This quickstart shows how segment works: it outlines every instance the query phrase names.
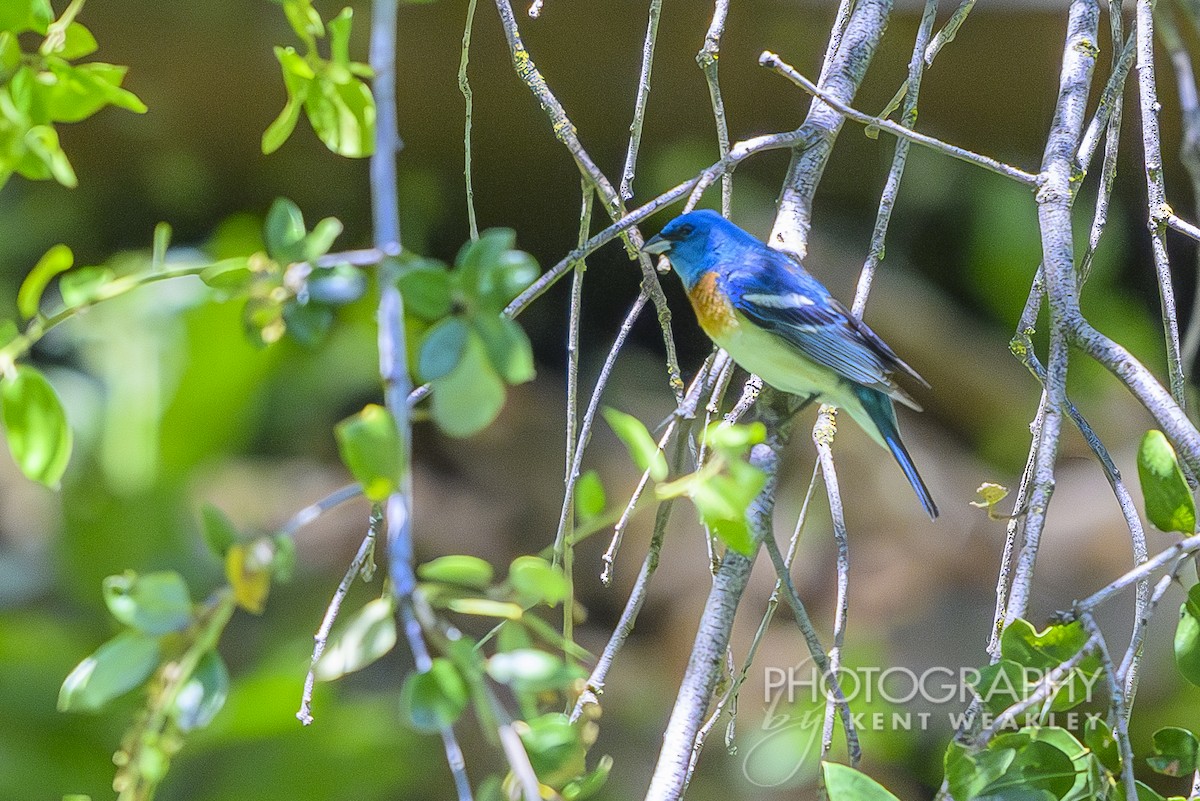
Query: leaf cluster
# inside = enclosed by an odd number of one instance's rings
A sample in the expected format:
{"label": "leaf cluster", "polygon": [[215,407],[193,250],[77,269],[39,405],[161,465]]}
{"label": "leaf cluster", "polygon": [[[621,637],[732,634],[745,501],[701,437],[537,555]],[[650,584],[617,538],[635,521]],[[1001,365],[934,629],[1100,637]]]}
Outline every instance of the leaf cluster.
{"label": "leaf cluster", "polygon": [[[110,105],[143,114],[147,108],[135,95],[122,87],[127,68],[102,62],[73,63],[96,52],[98,44],[89,29],[74,19],[83,2],[75,2],[56,20],[49,0],[7,0],[0,4],[0,188],[15,173],[32,180],[54,180],[67,187],[77,186],[76,173],[59,143],[58,124],[80,122]],[[26,33],[42,37],[36,51],[22,50],[22,38]]]}

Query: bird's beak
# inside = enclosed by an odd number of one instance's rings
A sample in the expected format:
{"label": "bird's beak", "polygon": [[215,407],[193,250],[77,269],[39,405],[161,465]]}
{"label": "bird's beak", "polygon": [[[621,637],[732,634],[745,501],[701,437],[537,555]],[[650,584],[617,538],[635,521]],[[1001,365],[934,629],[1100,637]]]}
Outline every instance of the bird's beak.
{"label": "bird's beak", "polygon": [[641,248],[642,252],[655,255],[668,253],[671,250],[673,243],[660,235],[656,235],[645,242]]}

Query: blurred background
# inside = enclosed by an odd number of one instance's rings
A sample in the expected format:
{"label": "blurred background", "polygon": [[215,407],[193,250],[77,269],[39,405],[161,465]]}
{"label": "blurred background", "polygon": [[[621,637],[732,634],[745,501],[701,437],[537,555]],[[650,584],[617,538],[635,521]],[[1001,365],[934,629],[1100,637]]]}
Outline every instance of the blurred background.
{"label": "blurred background", "polygon": [[[370,304],[347,308],[329,340],[315,350],[287,341],[259,351],[244,338],[237,305],[208,303],[202,285],[183,282],[151,288],[90,312],[35,353],[66,401],[79,445],[59,495],[25,481],[6,458],[0,470],[0,798],[39,799],[79,793],[111,798],[112,754],[138,703],[133,696],[94,717],[55,712],[57,689],[70,668],[114,632],[99,593],[102,577],[125,570],[181,570],[198,598],[223,578],[199,539],[196,509],[211,501],[246,529],[269,530],[347,481],[330,428],[379,394]],[[915,393],[926,413],[901,413],[907,441],[944,514],[931,525],[895,466],[854,426],[844,426],[835,446],[852,547],[848,665],[982,666],[1005,524],[968,505],[984,480],[1017,487],[1040,390],[1007,349],[1040,254],[1034,205],[1026,189],[914,147],[866,320],[933,385]],[[130,66],[125,84],[150,107],[143,117],[112,109],[60,132],[81,184],[76,190],[15,178],[0,190],[0,316],[14,318],[18,282],[50,245],[66,242],[83,265],[147,249],[158,220],[172,224],[175,244],[226,255],[254,248],[262,215],[277,195],[294,199],[311,222],[332,214],[346,224],[339,249],[369,244],[367,164],[330,155],[303,122],[281,151],[264,158],[259,138],[285,100],[272,45],[295,43],[278,5],[262,0],[88,3],[81,18],[102,45],[94,58]],[[364,530],[368,509],[351,503],[302,530],[296,578],[273,594],[264,616],[237,615],[220,647],[235,680],[229,703],[210,728],[192,736],[158,795],[163,800],[447,798],[451,788],[436,739],[408,733],[397,721],[398,678],[409,663],[402,652],[318,694],[313,727],[294,719],[315,627]],[[551,542],[561,502],[566,284],[545,295],[521,320],[536,345],[538,380],[512,390],[500,420],[476,439],[453,441],[425,425],[415,432],[418,558],[470,552],[500,565]],[[1033,171],[1038,167],[1056,90],[1065,13],[1041,3],[981,3],[922,83],[920,130]],[[478,7],[470,66],[474,98],[475,196],[481,227],[508,226],[545,267],[560,259],[576,242],[578,172],[512,68],[493,6]],[[446,1],[401,8],[399,62],[401,213],[406,248],[449,261],[468,236],[462,181],[462,100],[456,82],[465,3]],[[610,678],[595,756],[612,753],[617,764],[602,798],[641,796],[709,586],[703,537],[690,506],[678,504],[648,603]],[[612,178],[623,161],[645,27],[646,3],[549,0],[540,20],[520,19],[526,44],[595,160]],[[835,4],[753,0],[733,4],[719,64],[732,139],[798,127],[809,100],[755,62],[769,48],[811,77],[817,74]],[[1131,565],[1129,537],[1102,473],[1075,430],[1065,429],[1058,483],[1031,604],[1034,624],[1108,582]],[[767,717],[764,670],[801,664],[807,651],[782,613],[771,628],[739,703],[734,754],[723,749],[724,721],[713,734],[688,797],[803,798],[816,768],[803,731]],[[694,59],[708,23],[708,4],[665,3],[633,206],[694,174],[717,157],[706,86]],[[1163,375],[1158,303],[1147,236],[1136,105],[1129,104],[1111,222],[1082,300],[1094,323]],[[864,257],[894,143],[846,125],[819,189],[808,267],[847,301]],[[939,780],[954,704],[936,707],[925,731],[865,731],[866,769],[904,798],[930,797]],[[592,538],[577,556],[577,587],[588,614],[577,638],[597,654],[614,626],[644,554],[653,517],[641,515],[624,541],[612,588],[598,582],[604,535]],[[588,261],[581,364],[589,388],[640,279],[618,246],[610,246]],[[1150,636],[1132,736],[1143,751],[1157,726],[1198,719],[1200,695],[1181,686],[1171,663],[1172,593]],[[1075,359],[1070,390],[1129,478],[1149,418],[1100,367]],[[621,361],[605,401],[654,425],[672,410],[656,321],[645,315]],[[828,515],[820,489],[797,559],[797,585],[825,633],[832,621],[835,573]],[[900,4],[855,106],[879,111],[904,79],[920,4]],[[768,233],[787,155],[755,156],[736,172],[733,219],[761,237]],[[784,466],[776,535],[790,534],[812,469],[811,411],[799,422]],[[1173,208],[1194,220],[1194,203],[1178,160],[1179,118],[1172,74],[1164,58],[1159,69],[1167,184]],[[638,477],[614,435],[599,426],[584,467],[599,470],[613,503],[623,503]],[[686,380],[710,351],[673,276],[665,278]],[[740,611],[733,647],[740,659],[760,620],[773,578],[760,563]],[[1180,308],[1191,311],[1196,257],[1190,244],[1170,238]],[[461,727],[474,780],[500,768],[469,720]],[[355,55],[365,61],[367,3],[356,3]],[[1120,639],[1129,627],[1127,598],[1103,620]],[[1094,173],[1077,203],[1082,231],[1091,217]],[[378,592],[358,585],[347,610]],[[672,215],[668,210],[645,225],[651,234]],[[1105,35],[1097,84],[1109,65]],[[326,18],[343,4],[317,1]],[[1152,533],[1152,552],[1171,540]]]}

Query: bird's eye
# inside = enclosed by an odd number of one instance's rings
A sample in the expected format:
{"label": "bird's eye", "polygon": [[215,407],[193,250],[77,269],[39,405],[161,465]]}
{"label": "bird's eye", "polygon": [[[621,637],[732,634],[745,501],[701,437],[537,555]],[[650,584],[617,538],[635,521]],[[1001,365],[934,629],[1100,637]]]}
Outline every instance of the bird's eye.
{"label": "bird's eye", "polygon": [[685,224],[677,229],[675,233],[675,238],[683,238],[689,236],[694,230],[693,226],[689,224]]}

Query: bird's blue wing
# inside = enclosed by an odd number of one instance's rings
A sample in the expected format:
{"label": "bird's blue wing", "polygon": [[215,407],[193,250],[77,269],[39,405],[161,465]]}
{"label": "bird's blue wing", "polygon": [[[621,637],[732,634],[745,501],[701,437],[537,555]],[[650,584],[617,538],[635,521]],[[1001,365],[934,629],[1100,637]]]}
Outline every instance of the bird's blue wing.
{"label": "bird's blue wing", "polygon": [[878,389],[905,402],[912,403],[888,376],[891,371],[903,371],[925,384],[923,379],[864,323],[856,318],[798,263],[784,253],[763,247],[762,251],[744,254],[739,265],[725,273],[725,289],[734,307],[752,322],[782,338],[811,360],[828,368],[852,383]]}

